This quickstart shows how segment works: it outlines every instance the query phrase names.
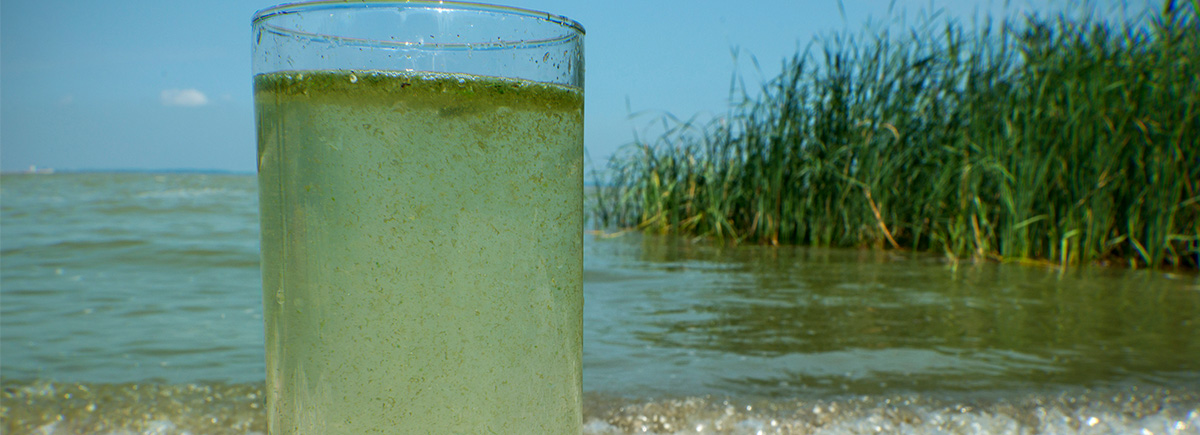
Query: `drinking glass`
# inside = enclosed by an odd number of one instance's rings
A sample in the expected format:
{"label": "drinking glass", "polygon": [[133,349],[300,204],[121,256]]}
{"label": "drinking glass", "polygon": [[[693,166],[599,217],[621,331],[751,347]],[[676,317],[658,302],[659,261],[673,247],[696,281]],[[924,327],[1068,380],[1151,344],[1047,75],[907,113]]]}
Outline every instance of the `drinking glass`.
{"label": "drinking glass", "polygon": [[565,17],[508,7],[452,2],[321,1],[278,6],[260,11],[253,18],[253,59],[266,349],[268,430],[273,434],[462,433],[577,433],[581,431],[583,132],[583,27]]}

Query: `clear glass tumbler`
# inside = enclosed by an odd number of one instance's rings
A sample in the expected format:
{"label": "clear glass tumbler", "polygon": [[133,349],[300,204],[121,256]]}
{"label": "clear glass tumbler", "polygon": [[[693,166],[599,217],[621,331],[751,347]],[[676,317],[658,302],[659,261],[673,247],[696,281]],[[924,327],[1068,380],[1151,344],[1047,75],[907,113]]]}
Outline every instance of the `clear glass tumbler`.
{"label": "clear glass tumbler", "polygon": [[257,125],[269,430],[273,434],[462,433],[580,433],[581,427],[583,132],[583,28],[565,17],[515,8],[452,2],[323,1],[279,6],[258,12],[253,18],[253,62]]}

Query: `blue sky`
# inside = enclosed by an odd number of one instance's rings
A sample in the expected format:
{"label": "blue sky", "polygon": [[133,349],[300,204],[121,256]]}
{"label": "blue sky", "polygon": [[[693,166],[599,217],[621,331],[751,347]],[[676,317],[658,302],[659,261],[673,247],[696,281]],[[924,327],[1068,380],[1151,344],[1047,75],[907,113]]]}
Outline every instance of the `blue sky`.
{"label": "blue sky", "polygon": [[[21,171],[33,165],[61,170],[166,169],[254,171],[255,155],[250,63],[250,20],[254,11],[274,5],[279,1],[246,0],[164,1],[4,0],[0,5],[0,171]],[[586,27],[586,148],[599,162],[633,139],[633,131],[646,129],[654,115],[629,119],[630,112],[671,113],[681,117],[723,113],[728,103],[730,79],[735,69],[752,85],[762,79],[748,60],[754,55],[767,76],[776,73],[781,62],[818,36],[845,29],[860,30],[870,22],[914,22],[923,11],[938,9],[968,25],[976,14],[1008,15],[1057,10],[1063,1],[911,0],[843,0],[841,11],[836,0],[751,0],[738,2],[695,0],[504,0],[497,3],[566,15]],[[1121,3],[1112,1],[1096,8],[1113,13]],[[735,65],[733,48],[742,54]]]}

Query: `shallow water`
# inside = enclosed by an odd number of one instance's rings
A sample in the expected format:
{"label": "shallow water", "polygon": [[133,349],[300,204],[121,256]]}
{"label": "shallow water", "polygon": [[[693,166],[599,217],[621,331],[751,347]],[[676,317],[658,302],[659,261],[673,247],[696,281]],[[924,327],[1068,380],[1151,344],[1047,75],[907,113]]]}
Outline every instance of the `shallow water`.
{"label": "shallow water", "polygon": [[585,256],[587,291],[585,360],[590,362],[585,378],[595,385],[620,385],[623,391],[644,394],[731,394],[741,397],[824,397],[841,394],[882,394],[897,392],[986,394],[1129,385],[1200,386],[1200,283],[1195,275],[1109,269],[1062,271],[1028,266],[989,264],[953,266],[935,257],[870,251],[750,246],[726,249],[634,235],[612,240],[592,241]]}
{"label": "shallow water", "polygon": [[[634,234],[611,237],[585,236],[585,333],[584,372],[586,433],[897,433],[1200,433],[1200,279],[1195,274],[1111,269],[1061,270],[1017,265],[951,265],[933,256],[858,250],[749,246],[726,248]],[[262,328],[255,187],[253,175],[175,174],[58,174],[0,176],[0,367],[4,388],[0,410],[3,433],[262,433]]]}

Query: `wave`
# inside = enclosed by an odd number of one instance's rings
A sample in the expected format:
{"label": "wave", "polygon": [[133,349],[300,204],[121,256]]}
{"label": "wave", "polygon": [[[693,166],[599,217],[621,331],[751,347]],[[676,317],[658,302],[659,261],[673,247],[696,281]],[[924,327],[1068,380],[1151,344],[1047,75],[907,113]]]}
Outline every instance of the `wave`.
{"label": "wave", "polygon": [[[584,393],[584,434],[676,433],[723,434],[843,434],[908,433],[915,434],[970,433],[1016,434],[1035,433],[1126,433],[1193,434],[1200,429],[1200,391],[1181,389],[1128,389],[1084,390],[1051,394],[1028,393],[996,397],[970,397],[948,398],[918,395],[851,396],[825,399],[744,400],[718,396],[642,399]],[[101,384],[5,380],[3,391],[10,434],[125,434],[129,433],[156,434],[208,433],[213,434],[266,434],[266,410],[263,384],[192,383],[186,384],[139,383]]]}
{"label": "wave", "polygon": [[44,244],[32,244],[24,246],[12,247],[0,250],[0,255],[9,256],[44,253],[52,253],[59,252],[67,254],[103,250],[123,249],[145,245],[150,242],[139,239],[110,239],[108,240],[67,240]]}
{"label": "wave", "polygon": [[147,191],[141,192],[134,196],[138,198],[159,198],[182,199],[202,197],[218,195],[236,195],[240,196],[251,195],[256,195],[256,191],[242,190],[232,190],[224,188],[202,187],[204,188],[179,188],[164,190]]}

